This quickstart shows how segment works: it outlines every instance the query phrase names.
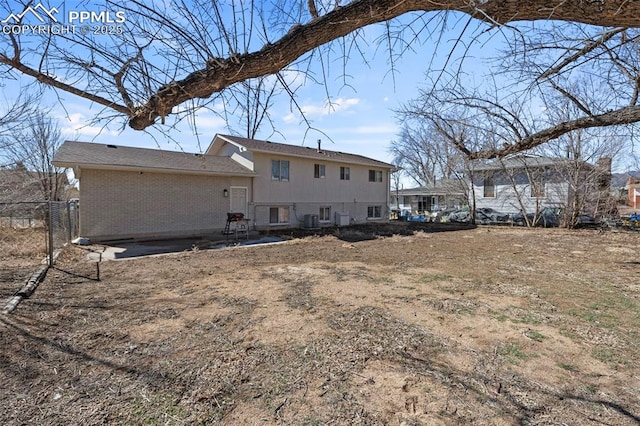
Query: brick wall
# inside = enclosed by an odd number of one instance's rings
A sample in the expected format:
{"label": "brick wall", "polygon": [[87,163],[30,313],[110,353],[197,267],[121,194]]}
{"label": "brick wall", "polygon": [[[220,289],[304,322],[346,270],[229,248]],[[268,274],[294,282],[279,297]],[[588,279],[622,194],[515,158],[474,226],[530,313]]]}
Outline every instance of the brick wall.
{"label": "brick wall", "polygon": [[230,200],[223,196],[223,190],[235,185],[251,187],[249,178],[154,173],[146,172],[114,171],[83,169],[80,181],[80,234],[93,240],[122,238],[202,235],[209,232],[215,232],[224,228]]}

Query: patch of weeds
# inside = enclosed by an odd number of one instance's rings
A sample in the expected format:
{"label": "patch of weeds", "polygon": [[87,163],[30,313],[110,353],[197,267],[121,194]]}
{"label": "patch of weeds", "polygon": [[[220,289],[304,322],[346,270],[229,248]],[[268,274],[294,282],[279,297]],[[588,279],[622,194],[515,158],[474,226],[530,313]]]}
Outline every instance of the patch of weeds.
{"label": "patch of weeds", "polygon": [[451,279],[452,277],[448,275],[444,274],[423,274],[416,278],[416,282],[425,284],[440,281],[445,281]]}
{"label": "patch of weeds", "polygon": [[568,312],[571,315],[606,328],[612,328],[624,326],[624,323],[633,317],[640,320],[640,306],[624,292],[620,292],[614,289],[610,289],[607,292],[603,291],[597,298],[587,305],[577,310],[572,310]]}
{"label": "patch of weeds", "polygon": [[476,314],[476,311],[472,309],[468,308],[461,308],[455,313],[462,315],[467,315],[472,316]]}
{"label": "patch of weeds", "polygon": [[584,386],[585,392],[589,394],[594,395],[597,391],[598,390],[597,386],[588,384]]}
{"label": "patch of weeds", "polygon": [[534,330],[528,330],[524,333],[526,337],[527,337],[538,342],[541,342],[547,337],[542,334],[541,333]]}
{"label": "patch of weeds", "polygon": [[530,324],[536,325],[537,324],[542,324],[543,320],[540,314],[534,313],[535,312],[525,311],[527,312],[522,312],[515,318],[510,319],[513,323]]}
{"label": "patch of weeds", "polygon": [[560,363],[556,364],[561,368],[570,372],[575,373],[579,372],[579,370],[574,364]]}
{"label": "patch of weeds", "polygon": [[328,267],[330,268],[326,268],[335,278],[338,282],[341,282],[346,280],[349,276],[349,271],[346,269],[338,267]]}
{"label": "patch of weeds", "polygon": [[370,279],[372,283],[377,284],[392,284],[394,283],[394,279],[390,277],[386,276],[382,277],[371,277]]}
{"label": "patch of weeds", "polygon": [[609,348],[594,348],[591,353],[592,357],[600,361],[615,367],[619,365],[626,365],[629,363],[619,355],[615,349]]}
{"label": "patch of weeds", "polygon": [[504,357],[508,360],[515,363],[520,360],[526,360],[531,357],[525,353],[524,353],[520,345],[516,343],[507,343],[500,346],[495,350],[497,354]]}
{"label": "patch of weeds", "polygon": [[560,334],[573,340],[581,340],[581,337],[575,332],[566,328],[567,327],[561,327],[559,330]]}
{"label": "patch of weeds", "polygon": [[508,316],[504,314],[500,314],[500,315],[496,317],[496,321],[497,320],[500,322],[506,322],[509,318]]}
{"label": "patch of weeds", "polygon": [[182,419],[186,419],[190,416],[186,409],[177,405],[177,403],[173,395],[168,393],[158,393],[147,395],[141,393],[131,408],[128,420],[135,424],[154,424],[165,423],[169,418],[179,422]]}
{"label": "patch of weeds", "polygon": [[451,299],[447,299],[437,300],[430,300],[425,303],[430,305],[435,309],[439,311],[448,313],[452,314],[465,315],[475,315],[477,308],[475,302],[466,300]]}
{"label": "patch of weeds", "polygon": [[581,319],[592,324],[596,324],[606,328],[611,328],[615,326],[619,325],[618,318],[611,314],[610,313],[601,311],[602,305],[595,303],[587,307],[588,310],[581,311],[571,310],[567,312],[570,315]]}
{"label": "patch of weeds", "polygon": [[315,311],[316,301],[312,294],[312,289],[315,283],[313,282],[297,282],[289,287],[288,291],[283,296],[288,307],[310,311]]}

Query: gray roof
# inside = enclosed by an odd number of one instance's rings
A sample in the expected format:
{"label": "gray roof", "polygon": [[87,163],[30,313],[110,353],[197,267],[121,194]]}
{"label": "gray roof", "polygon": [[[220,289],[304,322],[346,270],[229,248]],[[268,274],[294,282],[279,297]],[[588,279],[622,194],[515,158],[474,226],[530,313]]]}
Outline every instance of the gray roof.
{"label": "gray roof", "polygon": [[374,166],[384,168],[395,168],[394,165],[359,155],[327,150],[323,148],[319,151],[314,147],[306,147],[266,141],[245,138],[227,135],[216,135],[224,140],[244,147],[248,150],[256,152],[275,153],[285,155],[323,160]]}
{"label": "gray roof", "polygon": [[63,167],[74,167],[78,166],[88,168],[115,169],[140,169],[169,172],[183,172],[202,174],[229,175],[239,175],[254,176],[254,172],[228,157],[205,155],[155,149],[139,148],[93,143],[70,141],[65,141],[56,154],[53,161],[56,166]]}
{"label": "gray roof", "polygon": [[420,195],[462,195],[466,194],[466,188],[469,184],[459,179],[441,179],[443,180],[438,180],[432,185],[418,187],[399,190],[400,191],[391,190],[392,195],[398,194],[402,196]]}
{"label": "gray roof", "polygon": [[558,157],[531,156],[527,155],[519,155],[513,157],[502,159],[502,164],[500,160],[496,160],[488,163],[474,166],[474,171],[493,170],[500,170],[504,168],[508,169],[544,167],[559,166],[563,164],[575,160],[570,160],[566,158]]}
{"label": "gray roof", "polygon": [[36,173],[24,170],[6,169],[0,169],[0,202],[13,202],[22,201],[26,202],[37,201],[41,201],[43,197],[39,179]]}

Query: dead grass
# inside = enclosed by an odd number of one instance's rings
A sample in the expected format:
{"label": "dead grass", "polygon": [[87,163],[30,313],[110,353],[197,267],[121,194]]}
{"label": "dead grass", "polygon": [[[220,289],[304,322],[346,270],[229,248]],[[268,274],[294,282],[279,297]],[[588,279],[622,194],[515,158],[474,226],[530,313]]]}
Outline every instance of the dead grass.
{"label": "dead grass", "polygon": [[43,228],[20,228],[0,227],[0,303],[4,303],[5,300],[21,289],[27,279],[41,263],[43,259],[47,256],[46,234]]}
{"label": "dead grass", "polygon": [[183,253],[152,258],[102,263],[102,281],[93,280],[96,265],[78,261],[85,253],[76,247],[66,251],[31,300],[25,301],[13,315],[0,318],[2,424],[346,424],[532,424],[638,424],[640,298],[639,265],[630,261],[639,241],[637,235],[578,231],[483,228],[456,232],[369,238],[360,235],[309,237],[274,246]]}
{"label": "dead grass", "polygon": [[14,263],[25,259],[40,258],[47,255],[46,242],[46,233],[43,228],[18,228],[0,227],[0,242],[2,245],[2,250],[0,250],[0,260],[3,262],[10,262]]}

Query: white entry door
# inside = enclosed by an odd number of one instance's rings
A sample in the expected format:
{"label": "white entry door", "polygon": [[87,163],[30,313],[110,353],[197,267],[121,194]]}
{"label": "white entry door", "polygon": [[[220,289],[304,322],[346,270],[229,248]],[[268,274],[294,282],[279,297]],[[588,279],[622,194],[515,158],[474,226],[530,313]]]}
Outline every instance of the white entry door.
{"label": "white entry door", "polygon": [[246,218],[247,214],[247,187],[230,187],[230,211],[236,213],[243,213]]}

